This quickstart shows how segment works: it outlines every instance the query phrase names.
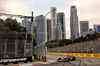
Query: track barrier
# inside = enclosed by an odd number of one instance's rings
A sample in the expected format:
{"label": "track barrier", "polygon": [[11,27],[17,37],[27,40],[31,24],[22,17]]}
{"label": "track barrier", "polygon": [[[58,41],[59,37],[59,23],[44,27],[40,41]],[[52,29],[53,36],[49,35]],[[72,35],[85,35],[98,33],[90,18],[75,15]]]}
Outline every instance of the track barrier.
{"label": "track barrier", "polygon": [[100,58],[100,54],[96,54],[88,53],[61,53],[51,52],[47,52],[45,53],[49,54],[62,55],[67,55],[71,56],[84,57],[89,57],[96,58]]}

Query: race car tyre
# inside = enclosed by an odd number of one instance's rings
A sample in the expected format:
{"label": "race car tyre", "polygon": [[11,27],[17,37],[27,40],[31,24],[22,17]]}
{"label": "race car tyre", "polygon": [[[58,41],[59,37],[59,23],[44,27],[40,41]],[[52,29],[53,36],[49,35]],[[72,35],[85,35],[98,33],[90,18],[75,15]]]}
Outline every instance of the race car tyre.
{"label": "race car tyre", "polygon": [[74,57],[73,55],[72,60],[75,61],[76,59],[75,55]]}
{"label": "race car tyre", "polygon": [[62,60],[62,58],[58,58],[59,59],[56,61],[62,62],[58,60]]}

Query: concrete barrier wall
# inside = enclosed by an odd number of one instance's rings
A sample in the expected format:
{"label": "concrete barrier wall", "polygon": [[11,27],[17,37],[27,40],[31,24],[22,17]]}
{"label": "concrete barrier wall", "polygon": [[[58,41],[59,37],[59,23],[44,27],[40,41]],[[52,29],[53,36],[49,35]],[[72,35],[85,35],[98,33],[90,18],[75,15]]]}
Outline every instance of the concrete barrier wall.
{"label": "concrete barrier wall", "polygon": [[100,58],[100,54],[96,54],[86,53],[62,53],[50,52],[45,52],[48,54],[61,55],[67,55],[72,56],[83,57],[87,57],[96,58]]}

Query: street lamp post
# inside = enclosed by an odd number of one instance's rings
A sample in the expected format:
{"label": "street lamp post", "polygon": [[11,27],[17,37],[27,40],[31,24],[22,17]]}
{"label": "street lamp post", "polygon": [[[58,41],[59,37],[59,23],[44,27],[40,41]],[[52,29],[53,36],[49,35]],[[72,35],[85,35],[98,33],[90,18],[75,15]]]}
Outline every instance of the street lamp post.
{"label": "street lamp post", "polygon": [[34,43],[33,39],[34,41],[33,36],[33,22],[34,16],[33,18],[33,13],[32,11],[31,23],[31,27],[32,39],[31,50],[31,55],[34,55],[34,50],[33,49]]}
{"label": "street lamp post", "polygon": [[[44,20],[47,15],[53,11],[57,10],[55,9],[54,9],[50,11],[43,17],[42,21]],[[41,24],[43,23],[41,22],[40,23],[39,28],[37,34],[39,34]],[[44,48],[45,50],[45,62],[46,60],[46,48]],[[39,38],[39,35],[36,36]],[[38,51],[38,48],[35,50]],[[47,46],[45,45],[44,45],[45,47]],[[38,45],[37,44],[37,46],[38,46]]]}

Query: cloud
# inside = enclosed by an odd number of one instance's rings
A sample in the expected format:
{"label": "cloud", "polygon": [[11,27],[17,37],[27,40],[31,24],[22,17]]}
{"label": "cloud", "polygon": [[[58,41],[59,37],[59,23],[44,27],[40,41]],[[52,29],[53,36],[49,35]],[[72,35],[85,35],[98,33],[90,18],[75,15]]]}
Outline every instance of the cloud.
{"label": "cloud", "polygon": [[[0,0],[0,12],[7,13],[15,14],[24,15],[31,15],[31,11],[35,11],[35,8],[33,6],[35,2],[35,0],[29,0],[31,1],[27,0],[8,0],[10,1],[6,0]],[[6,5],[6,6],[5,7],[5,5]]]}
{"label": "cloud", "polygon": [[[79,21],[79,26],[80,24],[81,19],[83,22],[84,20],[89,21],[89,27],[92,28],[93,28],[94,22],[96,24],[100,24],[100,14],[99,16],[100,12],[100,0],[75,0],[71,1],[71,2],[69,6],[65,6],[67,7],[63,9],[62,12],[64,12],[66,16],[65,15],[66,19],[66,28],[67,36],[65,37],[69,38],[70,36],[70,6],[75,5],[77,9]],[[61,11],[61,8],[60,9]],[[80,26],[79,27],[80,29]]]}
{"label": "cloud", "polygon": [[4,9],[8,7],[3,5],[8,5],[8,3],[4,4],[6,3],[4,2],[8,0],[0,0],[0,12],[6,11],[8,10]]}
{"label": "cloud", "polygon": [[99,20],[100,22],[100,14],[99,16],[100,12],[100,0],[90,0],[92,1],[88,0],[76,0],[71,3],[74,5],[76,5],[78,12],[79,20],[88,20],[90,25],[89,24],[90,28],[93,28],[93,24],[96,23],[96,24],[100,24]]}
{"label": "cloud", "polygon": [[[36,13],[33,14],[36,15],[38,14],[34,6],[34,2],[35,3],[37,2],[34,0],[29,0],[31,1],[27,0],[0,0],[0,13],[4,13],[11,14],[21,15],[30,16],[32,11]],[[19,22],[23,21],[19,18],[17,18]]]}

